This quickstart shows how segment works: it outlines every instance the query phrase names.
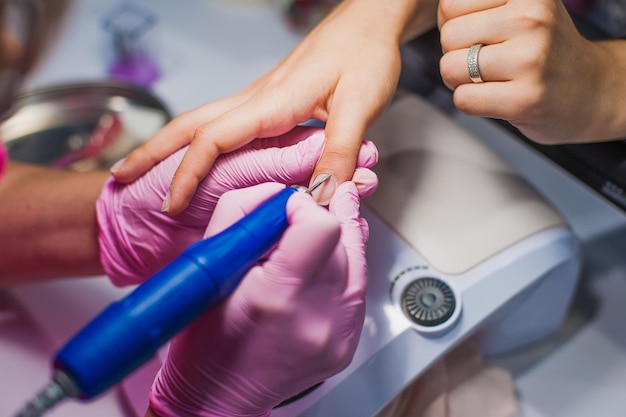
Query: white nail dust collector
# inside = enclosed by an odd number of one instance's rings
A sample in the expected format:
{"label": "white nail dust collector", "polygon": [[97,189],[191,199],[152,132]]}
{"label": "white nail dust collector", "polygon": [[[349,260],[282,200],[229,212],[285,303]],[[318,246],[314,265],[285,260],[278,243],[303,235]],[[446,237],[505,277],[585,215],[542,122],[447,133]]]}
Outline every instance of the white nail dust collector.
{"label": "white nail dust collector", "polygon": [[381,158],[375,169],[381,186],[366,202],[363,212],[369,223],[367,312],[359,346],[350,367],[272,413],[274,417],[372,416],[438,359],[464,339],[473,336],[487,356],[507,353],[549,336],[558,330],[565,316],[576,285],[580,267],[577,240],[562,217],[524,180],[479,140],[419,96],[407,95],[398,98],[368,133],[368,138],[377,142]]}

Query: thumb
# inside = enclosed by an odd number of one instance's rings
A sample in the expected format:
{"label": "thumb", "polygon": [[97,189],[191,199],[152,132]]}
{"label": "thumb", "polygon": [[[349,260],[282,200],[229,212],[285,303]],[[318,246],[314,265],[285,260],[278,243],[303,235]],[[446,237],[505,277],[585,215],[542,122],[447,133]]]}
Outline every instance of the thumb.
{"label": "thumb", "polygon": [[347,288],[351,291],[362,294],[365,290],[366,284],[366,258],[365,254],[367,241],[369,236],[369,228],[365,219],[360,216],[360,201],[359,192],[355,183],[351,182],[344,182],[337,190],[330,203],[329,210],[340,222],[341,230],[341,242],[345,248],[348,262],[348,267]]}
{"label": "thumb", "polygon": [[263,266],[270,276],[281,277],[299,285],[305,285],[315,278],[315,285],[322,285],[326,283],[343,288],[344,284],[334,274],[319,274],[327,265],[340,240],[340,226],[338,220],[325,209],[316,204],[311,197],[303,193],[296,193],[288,200],[287,211],[289,226],[277,246]]}

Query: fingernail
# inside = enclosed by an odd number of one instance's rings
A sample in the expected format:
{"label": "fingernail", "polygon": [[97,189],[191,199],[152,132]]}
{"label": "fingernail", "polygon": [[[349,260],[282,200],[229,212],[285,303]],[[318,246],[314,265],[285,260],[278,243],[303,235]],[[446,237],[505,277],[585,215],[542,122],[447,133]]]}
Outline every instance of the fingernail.
{"label": "fingernail", "polygon": [[161,212],[168,212],[170,207],[170,200],[171,200],[170,196],[170,192],[168,191],[163,201],[162,207],[161,208]]}
{"label": "fingernail", "polygon": [[123,166],[126,160],[126,158],[123,158],[118,161],[110,168],[110,172],[114,174]]}
{"label": "fingernail", "polygon": [[[326,206],[329,205],[331,199],[335,192],[337,188],[337,181],[334,176],[332,176],[312,192],[312,196],[316,202],[320,205]],[[319,181],[329,174],[319,174],[310,184],[312,185]]]}

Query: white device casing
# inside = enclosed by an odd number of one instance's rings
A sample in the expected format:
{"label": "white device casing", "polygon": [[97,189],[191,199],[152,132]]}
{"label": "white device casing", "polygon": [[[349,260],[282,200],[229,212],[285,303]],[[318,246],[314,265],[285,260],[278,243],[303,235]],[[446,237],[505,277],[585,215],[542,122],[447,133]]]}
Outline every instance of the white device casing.
{"label": "white device casing", "polygon": [[[545,200],[490,149],[421,97],[407,94],[399,97],[368,133],[368,139],[375,140],[380,152],[380,161],[374,169],[379,176],[379,190],[366,201],[362,210],[371,227],[367,255],[369,275],[366,318],[359,345],[352,363],[344,370],[301,398],[274,410],[273,417],[372,416],[437,360],[466,338],[474,337],[485,355],[502,355],[551,335],[559,329],[573,294],[580,270],[578,243],[565,221]],[[436,278],[450,285],[457,298],[456,309],[448,321],[428,329],[410,320],[400,308],[400,299],[405,288],[413,281],[425,277]]]}

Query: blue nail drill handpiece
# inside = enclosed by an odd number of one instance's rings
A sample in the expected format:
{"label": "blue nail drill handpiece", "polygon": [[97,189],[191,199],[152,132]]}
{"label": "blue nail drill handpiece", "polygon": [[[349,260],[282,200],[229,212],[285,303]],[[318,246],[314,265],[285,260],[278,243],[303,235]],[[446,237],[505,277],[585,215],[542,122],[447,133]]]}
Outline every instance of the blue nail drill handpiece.
{"label": "blue nail drill handpiece", "polygon": [[16,417],[39,417],[67,396],[87,400],[95,397],[114,385],[151,358],[159,348],[199,315],[232,293],[249,269],[270,249],[276,244],[287,227],[286,204],[291,195],[299,191],[309,192],[329,178],[326,177],[308,189],[301,187],[288,187],[276,194],[239,221],[220,233],[191,245],[176,259],[124,298],[111,304],[71,339],[55,356],[53,379]]}

